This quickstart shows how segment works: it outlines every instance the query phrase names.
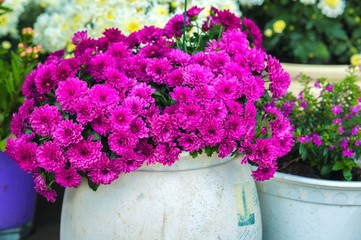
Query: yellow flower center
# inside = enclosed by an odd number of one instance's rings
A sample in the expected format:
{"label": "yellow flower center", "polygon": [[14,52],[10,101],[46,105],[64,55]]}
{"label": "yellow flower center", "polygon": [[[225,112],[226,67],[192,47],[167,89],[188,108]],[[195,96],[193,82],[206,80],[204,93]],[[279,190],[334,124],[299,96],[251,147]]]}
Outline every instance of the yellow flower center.
{"label": "yellow flower center", "polygon": [[141,26],[138,22],[134,21],[130,21],[126,26],[126,30],[130,33],[134,32],[140,29],[141,27]]}
{"label": "yellow flower center", "polygon": [[339,6],[340,2],[340,0],[324,0],[325,4],[332,8],[337,8],[335,7]]}
{"label": "yellow flower center", "polygon": [[271,37],[273,35],[273,31],[271,29],[267,29],[264,31],[264,35],[267,37]]}
{"label": "yellow flower center", "polygon": [[7,24],[8,20],[6,16],[5,15],[1,15],[3,16],[0,16],[0,27],[2,25],[3,26]]}
{"label": "yellow flower center", "polygon": [[351,56],[350,61],[353,66],[357,66],[361,64],[361,54],[355,54]]}
{"label": "yellow flower center", "polygon": [[273,28],[274,32],[278,33],[282,33],[286,26],[286,24],[284,20],[277,20],[277,21],[273,23]]}

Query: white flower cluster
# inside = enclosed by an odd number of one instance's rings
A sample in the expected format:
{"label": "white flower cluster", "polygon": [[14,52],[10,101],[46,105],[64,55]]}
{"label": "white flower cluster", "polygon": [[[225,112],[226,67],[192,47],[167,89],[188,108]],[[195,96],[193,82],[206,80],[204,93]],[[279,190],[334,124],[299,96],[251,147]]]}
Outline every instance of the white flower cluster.
{"label": "white flower cluster", "polygon": [[[184,4],[184,0],[36,0],[42,5],[46,7],[46,12],[40,15],[37,20],[34,27],[35,33],[34,42],[42,45],[47,51],[54,51],[66,47],[74,33],[81,30],[87,30],[89,35],[95,37],[99,37],[105,28],[117,27],[126,35],[139,29],[146,25],[154,25],[158,27],[163,27],[170,17],[170,6],[175,9],[175,13],[179,13],[183,12]],[[205,1],[199,0],[189,0],[187,6],[188,10],[192,6],[206,7],[206,12],[210,10],[210,5],[221,9],[228,9],[236,14],[240,15],[238,4],[236,0],[224,0],[220,1],[216,0]]]}
{"label": "white flower cluster", "polygon": [[317,6],[321,11],[323,14],[330,18],[335,18],[343,13],[345,8],[345,0],[320,0],[320,1]]}
{"label": "white flower cluster", "polygon": [[259,6],[263,4],[264,0],[239,0],[240,4],[243,6],[249,6],[247,7],[254,6],[259,5]]}
{"label": "white flower cluster", "polygon": [[3,4],[4,7],[7,7],[12,9],[12,11],[7,13],[0,16],[0,37],[8,35],[12,37],[16,37],[18,36],[17,27],[20,15],[24,12],[25,8],[32,0],[6,0]]}

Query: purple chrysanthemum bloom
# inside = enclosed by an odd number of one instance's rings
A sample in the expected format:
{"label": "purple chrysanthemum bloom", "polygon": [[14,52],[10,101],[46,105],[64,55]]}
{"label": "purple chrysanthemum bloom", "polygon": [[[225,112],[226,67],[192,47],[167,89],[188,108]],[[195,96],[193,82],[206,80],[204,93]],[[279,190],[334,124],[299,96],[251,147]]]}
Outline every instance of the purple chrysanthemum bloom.
{"label": "purple chrysanthemum bloom", "polygon": [[221,10],[217,12],[217,16],[221,24],[225,26],[227,30],[228,29],[240,29],[241,27],[241,19],[234,14],[228,10]]}
{"label": "purple chrysanthemum bloom", "polygon": [[265,58],[265,56],[263,52],[260,52],[260,50],[254,48],[252,49],[251,49],[247,52],[245,54],[241,54],[237,55],[236,56],[235,58],[240,60],[240,62],[242,65],[243,66],[251,72],[253,72],[255,71],[259,73],[264,70],[265,66],[264,62]]}
{"label": "purple chrysanthemum bloom", "polygon": [[241,96],[240,89],[241,91],[241,87],[236,77],[220,77],[215,80],[216,81],[214,85],[216,96],[221,99],[226,100],[235,100]]}
{"label": "purple chrysanthemum bloom", "polygon": [[139,97],[140,99],[144,99],[142,100],[147,103],[144,107],[148,107],[149,104],[154,103],[154,99],[152,96],[152,95],[155,91],[156,90],[144,83],[137,83],[139,84],[135,85],[129,93],[128,96],[130,97],[134,96],[135,97]]}
{"label": "purple chrysanthemum bloom", "polygon": [[247,102],[245,105],[245,110],[244,119],[248,124],[248,126],[254,126],[256,123],[256,118],[257,110],[254,104],[254,102]]}
{"label": "purple chrysanthemum bloom", "polygon": [[58,80],[53,78],[52,73],[53,69],[57,67],[54,65],[43,65],[43,67],[39,69],[38,70],[34,80],[36,88],[38,93],[42,94],[50,92],[56,85],[58,81],[56,81]]}
{"label": "purple chrysanthemum bloom", "polygon": [[298,138],[297,136],[297,141],[301,142],[302,143],[306,143],[310,141],[310,137],[308,136],[299,136]]}
{"label": "purple chrysanthemum bloom", "polygon": [[361,144],[361,140],[357,139],[355,142],[355,146],[360,146]]}
{"label": "purple chrysanthemum bloom", "polygon": [[316,133],[315,132],[312,136],[312,142],[317,146],[321,146],[323,142],[322,143],[322,138]]}
{"label": "purple chrysanthemum bloom", "polygon": [[294,108],[295,105],[294,102],[290,102],[289,100],[285,100],[285,102],[283,106],[282,105],[281,110],[285,116],[289,116]]}
{"label": "purple chrysanthemum bloom", "polygon": [[166,80],[167,76],[171,69],[171,65],[169,61],[166,59],[152,59],[148,64],[146,68],[146,71],[153,81],[157,83],[165,83],[165,78]]}
{"label": "purple chrysanthemum bloom", "polygon": [[165,83],[169,85],[171,87],[180,86],[182,85],[184,81],[183,74],[183,69],[179,68],[176,69],[170,72],[170,74],[168,75]]}
{"label": "purple chrysanthemum bloom", "polygon": [[38,163],[36,158],[37,144],[31,142],[25,137],[21,137],[16,140],[13,140],[13,138],[10,138],[7,145],[6,152],[12,159],[14,159],[21,169],[27,172],[34,172],[36,171],[38,167]]}
{"label": "purple chrysanthemum bloom", "polygon": [[74,108],[74,103],[76,102],[87,95],[89,90],[86,82],[81,80],[77,78],[69,78],[65,81],[61,81],[58,86],[57,91],[56,89],[55,95],[62,109],[66,111],[73,112]]}
{"label": "purple chrysanthemum bloom", "polygon": [[130,96],[126,98],[125,98],[122,104],[122,107],[127,108],[130,110],[133,115],[141,115],[143,112],[145,108],[149,106],[149,102],[147,102],[143,99],[136,96]]}
{"label": "purple chrysanthemum bloom", "polygon": [[258,138],[260,139],[256,139],[253,150],[252,154],[249,157],[250,160],[257,163],[261,163],[264,165],[272,166],[277,158],[277,150],[273,141],[275,140],[271,139],[266,139]]}
{"label": "purple chrysanthemum bloom", "polygon": [[243,81],[242,92],[246,97],[247,100],[252,101],[257,101],[258,99],[264,95],[265,89],[264,85],[264,81],[263,79],[256,76],[250,75],[247,79]]}
{"label": "purple chrysanthemum bloom", "polygon": [[210,118],[212,118],[220,120],[224,120],[228,115],[228,111],[226,106],[223,101],[218,101],[214,100],[214,101],[207,102],[205,106],[205,114]]}
{"label": "purple chrysanthemum bloom", "polygon": [[244,25],[248,30],[252,36],[253,40],[253,43],[256,48],[263,50],[262,37],[263,36],[261,31],[257,25],[250,19],[246,17],[243,17],[243,23]]}
{"label": "purple chrysanthemum bloom", "polygon": [[98,117],[94,118],[91,122],[91,126],[93,130],[97,133],[102,136],[106,136],[110,130],[110,120],[106,117],[103,115],[99,115]]}
{"label": "purple chrysanthemum bloom", "polygon": [[108,49],[106,51],[106,55],[110,55],[112,57],[117,60],[115,64],[120,67],[119,62],[122,59],[126,59],[132,55],[132,53],[130,49],[128,49],[129,46],[122,42],[118,42],[110,45]]}
{"label": "purple chrysanthemum bloom", "polygon": [[351,135],[357,135],[359,132],[360,128],[357,124],[357,126],[354,126],[351,131]]}
{"label": "purple chrysanthemum bloom", "polygon": [[221,37],[220,42],[223,46],[223,50],[224,48],[228,54],[232,55],[239,54],[243,54],[249,51],[249,42],[247,39],[247,35],[237,30],[227,30],[229,31],[225,31],[222,35],[222,39]]}
{"label": "purple chrysanthemum bloom", "polygon": [[121,107],[119,107],[111,111],[111,114],[109,119],[112,124],[112,128],[115,129],[121,129],[128,128],[130,123],[135,117],[134,115],[133,117],[131,110],[127,108]]}
{"label": "purple chrysanthemum bloom", "polygon": [[268,180],[273,177],[275,173],[277,170],[277,166],[267,166],[263,167],[259,167],[254,171],[252,173],[253,178],[257,181],[263,181]]}
{"label": "purple chrysanthemum bloom", "polygon": [[83,129],[82,125],[74,123],[72,120],[64,120],[60,122],[59,123],[56,129],[53,134],[54,141],[60,145],[66,147],[70,145],[71,144],[77,143],[81,140],[83,139],[82,134]]}
{"label": "purple chrysanthemum bloom", "polygon": [[155,163],[155,158],[153,145],[147,142],[147,139],[139,139],[139,141],[135,149],[134,155],[135,153],[135,159],[140,159],[141,162],[147,162],[147,164],[151,164]]}
{"label": "purple chrysanthemum bloom", "polygon": [[139,117],[132,120],[129,126],[129,130],[132,131],[130,132],[139,138],[145,138],[149,137],[149,130],[146,126],[145,122],[140,118]]}
{"label": "purple chrysanthemum bloom", "polygon": [[199,14],[204,8],[200,8],[196,6],[195,6],[191,7],[191,8],[187,10],[186,14],[188,17],[193,19],[194,18],[198,16]]}
{"label": "purple chrysanthemum bloom", "polygon": [[108,142],[110,150],[117,154],[117,155],[122,156],[128,151],[134,149],[139,140],[137,136],[133,134],[129,131],[123,129],[121,130],[117,130],[110,134],[108,138]]}
{"label": "purple chrysanthemum bloom", "polygon": [[65,153],[62,147],[61,147],[54,142],[50,141],[47,141],[37,148],[36,157],[40,167],[44,169],[49,172],[51,172],[56,171],[56,170],[65,168],[66,161],[65,157]]}
{"label": "purple chrysanthemum bloom", "polygon": [[105,80],[105,76],[104,71],[106,68],[112,68],[116,66],[116,63],[114,59],[110,55],[106,54],[99,54],[92,57],[89,63],[88,69],[90,72],[90,74],[95,80],[99,82],[103,80]]}
{"label": "purple chrysanthemum bloom", "polygon": [[11,133],[18,137],[19,136],[23,134],[24,134],[24,130],[25,126],[24,122],[22,121],[19,115],[20,114],[13,113],[12,118],[10,125],[10,127]]}
{"label": "purple chrysanthemum bloom", "polygon": [[202,116],[204,112],[204,110],[197,104],[177,104],[175,109],[176,113],[174,113],[178,123],[181,128],[188,131],[196,131],[199,125],[200,126],[202,119],[201,115]]}
{"label": "purple chrysanthemum bloom", "polygon": [[36,107],[35,109],[30,116],[29,123],[31,124],[31,128],[33,129],[35,133],[41,136],[47,137],[52,135],[61,119],[61,115],[56,106],[50,106],[47,104],[41,107]]}
{"label": "purple chrysanthemum bloom", "polygon": [[87,31],[79,31],[75,33],[72,38],[72,42],[74,45],[78,45],[83,41],[88,39]]}
{"label": "purple chrysanthemum bloom", "polygon": [[284,156],[291,151],[292,148],[294,144],[293,135],[291,131],[290,130],[289,134],[285,135],[281,138],[277,136],[278,137],[273,137],[273,142],[276,143],[278,142],[278,144],[276,144],[276,148],[278,152],[277,156],[279,157],[283,157]]}
{"label": "purple chrysanthemum bloom", "polygon": [[118,93],[118,91],[108,85],[95,84],[90,90],[89,95],[89,102],[95,106],[96,112],[102,113],[106,113],[117,106],[120,100]]}
{"label": "purple chrysanthemum bloom", "polygon": [[286,93],[289,86],[291,82],[290,75],[286,72],[285,72],[280,63],[277,59],[272,57],[273,56],[268,55],[267,62],[268,74],[269,72],[269,78],[271,82],[270,87],[271,93],[272,91],[273,97],[277,98],[282,96]]}
{"label": "purple chrysanthemum bloom", "polygon": [[190,55],[189,54],[185,52],[180,49],[172,49],[168,52],[167,57],[168,59],[171,63],[174,67],[174,65],[179,66],[184,66],[188,65],[188,64],[191,59]]}
{"label": "purple chrysanthemum bloom", "polygon": [[197,86],[208,83],[214,79],[214,76],[212,72],[208,67],[202,66],[198,64],[189,64],[184,70],[183,74],[184,84],[187,84],[193,86]]}
{"label": "purple chrysanthemum bloom", "polygon": [[318,81],[317,80],[314,84],[314,87],[317,88],[322,88],[322,86],[320,82]]}
{"label": "purple chrysanthemum bloom", "polygon": [[51,73],[52,79],[54,79],[56,83],[61,82],[59,81],[64,81],[69,78],[73,76],[74,76],[75,73],[71,67],[67,64],[60,64],[62,65],[55,66],[51,69]]}
{"label": "purple chrysanthemum bloom", "polygon": [[185,133],[181,133],[179,139],[178,137],[179,147],[180,145],[183,149],[183,150],[191,152],[197,151],[204,147],[204,145],[200,138],[195,134],[193,133],[188,133],[190,134]]}
{"label": "purple chrysanthemum bloom", "polygon": [[119,166],[121,172],[126,173],[132,172],[138,169],[144,163],[143,159],[139,158],[139,159],[134,156],[136,156],[133,151],[127,150],[125,150],[129,152],[127,154],[126,152],[125,155],[112,161],[116,161],[116,165]]}
{"label": "purple chrysanthemum bloom", "polygon": [[181,151],[177,146],[176,148],[176,144],[172,142],[168,142],[170,143],[160,144],[158,144],[155,151],[155,155],[157,156],[157,162],[161,163],[161,164],[170,166],[176,161],[179,159],[179,155],[181,152]]}
{"label": "purple chrysanthemum bloom", "polygon": [[72,168],[67,169],[63,168],[64,169],[59,169],[55,171],[54,170],[55,182],[57,183],[61,186],[64,187],[76,187],[80,185],[82,176],[78,173],[76,169]]}
{"label": "purple chrysanthemum bloom", "polygon": [[116,28],[109,28],[104,31],[103,30],[103,35],[111,42],[119,42],[124,41],[126,40],[126,36],[122,34],[120,30]]}
{"label": "purple chrysanthemum bloom", "polygon": [[34,97],[36,88],[35,83],[35,76],[37,75],[37,71],[39,70],[36,69],[27,75],[23,84],[22,91],[23,95],[27,98],[31,98]]}
{"label": "purple chrysanthemum bloom", "polygon": [[219,119],[215,118],[212,118],[205,120],[199,128],[199,136],[204,142],[206,146],[216,146],[217,144],[222,142],[225,136],[225,133],[223,124]]}
{"label": "purple chrysanthemum bloom", "polygon": [[334,85],[332,84],[328,84],[326,88],[326,91],[331,92],[334,90]]}
{"label": "purple chrysanthemum bloom", "polygon": [[340,144],[343,149],[346,149],[348,146],[348,144],[350,140],[348,137],[345,137],[341,139],[341,144]]}
{"label": "purple chrysanthemum bloom", "polygon": [[[167,22],[164,28],[164,32],[167,37],[169,38],[176,37],[174,38],[179,38],[182,36],[184,24],[184,18],[183,14],[176,14]],[[186,26],[188,26],[190,24],[189,17],[186,17]]]}
{"label": "purple chrysanthemum bloom", "polygon": [[341,124],[341,118],[336,118],[338,119],[334,119],[333,122],[336,126],[337,125]]}
{"label": "purple chrysanthemum bloom", "polygon": [[308,105],[308,102],[306,101],[302,101],[301,104],[300,104],[303,109],[306,109]]}
{"label": "purple chrysanthemum bloom", "polygon": [[218,150],[219,152],[218,156],[222,158],[223,158],[229,155],[236,149],[237,145],[236,141],[230,140],[228,139],[221,142]]}
{"label": "purple chrysanthemum bloom", "polygon": [[121,169],[118,165],[116,160],[111,160],[107,157],[105,153],[103,153],[100,161],[97,165],[92,168],[88,174],[89,179],[94,183],[97,184],[104,184],[106,185],[111,183],[115,180],[118,179],[120,172],[121,174]]}
{"label": "purple chrysanthemum bloom", "polygon": [[350,106],[349,109],[351,110],[352,114],[357,115],[355,114],[359,114],[358,113],[361,109],[361,105],[356,105],[354,106]]}
{"label": "purple chrysanthemum bloom", "polygon": [[54,190],[50,190],[47,185],[44,178],[43,178],[41,174],[37,173],[33,175],[35,185],[34,189],[41,195],[45,197],[49,202],[55,202],[57,195],[56,191]]}
{"label": "purple chrysanthemum bloom", "polygon": [[87,171],[97,164],[100,161],[102,145],[100,141],[92,141],[93,139],[94,138],[90,137],[86,140],[82,140],[79,142],[75,144],[70,145],[66,153],[68,159],[70,163],[72,168],[75,168],[82,171]]}
{"label": "purple chrysanthemum bloom", "polygon": [[244,111],[243,105],[240,103],[234,100],[228,100],[230,101],[226,101],[226,104],[229,111],[231,113],[234,115],[238,115],[239,116],[243,115]]}
{"label": "purple chrysanthemum bloom", "polygon": [[331,106],[333,114],[336,115],[342,113],[342,109],[340,105],[333,105]]}
{"label": "purple chrysanthemum bloom", "polygon": [[346,148],[348,149],[344,149],[342,153],[343,155],[343,156],[347,157],[352,158],[354,157],[354,153],[352,149],[350,148]]}
{"label": "purple chrysanthemum bloom", "polygon": [[247,126],[243,119],[239,115],[235,113],[229,117],[225,123],[225,129],[227,137],[231,140],[238,140],[243,138],[247,131]]}
{"label": "purple chrysanthemum bloom", "polygon": [[84,125],[90,122],[94,119],[95,119],[96,115],[94,107],[90,104],[89,99],[86,97],[84,97],[75,102],[73,107],[76,115],[76,119],[80,124]]}
{"label": "purple chrysanthemum bloom", "polygon": [[140,30],[138,30],[135,34],[140,44],[141,43],[145,44],[150,43],[157,42],[162,38],[164,30],[153,26],[145,26]]}
{"label": "purple chrysanthemum bloom", "polygon": [[172,115],[165,114],[163,115],[157,115],[153,117],[150,121],[150,128],[151,130],[150,134],[155,140],[155,141],[164,143],[168,142],[172,142],[179,132],[178,127],[176,120]]}
{"label": "purple chrysanthemum bloom", "polygon": [[226,52],[218,51],[219,52],[212,51],[214,52],[209,52],[207,55],[207,60],[206,58],[205,65],[207,66],[211,69],[213,73],[217,74],[222,72],[224,67],[229,64],[229,63],[231,60],[229,56]]}
{"label": "purple chrysanthemum bloom", "polygon": [[182,103],[183,102],[190,102],[194,98],[192,90],[188,87],[184,86],[185,87],[180,87],[178,86],[173,89],[173,90],[174,91],[169,93],[172,98],[178,102]]}
{"label": "purple chrysanthemum bloom", "polygon": [[344,133],[344,129],[342,125],[340,125],[338,129],[339,133],[342,134]]}
{"label": "purple chrysanthemum bloom", "polygon": [[215,93],[214,88],[213,86],[205,85],[199,85],[201,86],[196,86],[193,90],[195,98],[204,101],[204,100],[213,99],[215,97]]}
{"label": "purple chrysanthemum bloom", "polygon": [[202,66],[206,60],[207,58],[207,54],[205,52],[201,51],[195,54],[191,55],[191,58],[189,62],[191,64],[197,64]]}

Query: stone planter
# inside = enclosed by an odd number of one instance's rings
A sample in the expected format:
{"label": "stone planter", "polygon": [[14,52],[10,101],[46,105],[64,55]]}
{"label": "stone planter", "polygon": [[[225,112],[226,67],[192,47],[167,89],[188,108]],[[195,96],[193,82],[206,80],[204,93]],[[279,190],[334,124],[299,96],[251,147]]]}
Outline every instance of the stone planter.
{"label": "stone planter", "polygon": [[262,240],[260,211],[256,188],[248,165],[240,165],[241,157],[220,159],[216,157],[210,158],[203,156],[193,159],[187,154],[183,154],[178,162],[170,167],[161,165],[146,166],[132,173],[121,175],[119,179],[107,186],[102,186],[94,193],[85,183],[75,189],[66,189],[64,197],[61,220],[61,232],[60,236],[62,240],[81,239],[206,239],[227,239]]}
{"label": "stone planter", "polygon": [[337,240],[341,239],[354,240],[360,239],[361,231],[359,224],[361,213],[361,182],[348,182],[321,180],[297,176],[281,173],[276,173],[274,179],[262,182],[257,182],[257,186],[262,215],[262,221],[264,240],[303,240],[307,239],[328,240]]}
{"label": "stone planter", "polygon": [[[289,90],[297,95],[302,88],[302,85],[295,79],[301,72],[315,79],[322,78],[320,77],[325,77],[331,82],[336,82],[341,80],[347,75],[348,65],[323,65],[303,64],[281,63],[286,72],[290,73],[292,81]],[[361,73],[357,68],[356,73],[358,82],[361,83]]]}

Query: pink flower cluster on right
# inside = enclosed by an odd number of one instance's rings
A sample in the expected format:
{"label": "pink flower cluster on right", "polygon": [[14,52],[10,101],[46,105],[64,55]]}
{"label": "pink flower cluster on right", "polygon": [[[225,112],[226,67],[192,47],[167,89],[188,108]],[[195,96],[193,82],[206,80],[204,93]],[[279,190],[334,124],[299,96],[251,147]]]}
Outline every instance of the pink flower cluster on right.
{"label": "pink flower cluster on right", "polygon": [[[202,34],[207,35],[217,26],[221,26],[220,38],[209,39],[205,47],[191,53],[180,49],[179,43],[182,35],[183,15],[175,15],[163,29],[150,26],[125,37],[118,29],[107,29],[99,40],[90,38],[85,31],[74,34],[73,42],[76,46],[74,58],[62,59],[63,51],[53,53],[47,60],[28,75],[23,90],[26,100],[13,119],[12,131],[17,137],[8,141],[7,152],[23,169],[34,175],[37,190],[51,201],[55,200],[56,194],[49,184],[54,181],[65,188],[79,186],[81,177],[86,177],[94,184],[109,184],[123,174],[134,171],[144,164],[159,163],[172,166],[183,150],[193,153],[207,149],[217,153],[221,158],[236,152],[245,153],[244,161],[249,160],[257,164],[259,168],[252,173],[256,180],[270,179],[276,171],[276,159],[290,151],[293,143],[290,123],[276,107],[269,106],[263,109],[257,109],[256,104],[268,90],[266,85],[269,80],[270,96],[276,98],[285,94],[290,83],[289,75],[283,70],[278,60],[266,54],[262,48],[260,30],[248,19],[240,19],[228,11],[213,10],[202,28]],[[187,29],[191,29],[201,9],[193,8],[188,11]]]}

